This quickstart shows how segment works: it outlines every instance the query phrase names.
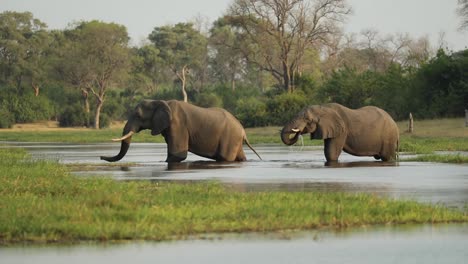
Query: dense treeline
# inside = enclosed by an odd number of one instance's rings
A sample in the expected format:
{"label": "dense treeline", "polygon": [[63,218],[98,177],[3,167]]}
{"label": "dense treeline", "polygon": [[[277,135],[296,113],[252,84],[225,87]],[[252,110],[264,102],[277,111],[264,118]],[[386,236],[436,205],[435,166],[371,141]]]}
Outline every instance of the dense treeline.
{"label": "dense treeline", "polygon": [[[214,22],[208,30],[195,23],[182,23],[154,28],[146,42],[132,47],[126,28],[121,25],[96,21],[82,21],[62,30],[50,30],[30,13],[6,12],[0,13],[0,127],[9,127],[16,123],[50,120],[58,120],[62,126],[86,126],[98,128],[107,126],[111,120],[124,120],[128,112],[141,98],[185,100],[198,105],[224,107],[237,116],[245,126],[281,125],[292,115],[307,105],[331,102],[337,102],[353,108],[369,105],[376,105],[386,110],[396,119],[406,118],[410,111],[418,118],[455,117],[463,115],[468,102],[468,50],[453,52],[442,48],[432,49],[427,38],[413,39],[403,33],[383,37],[377,32],[369,30],[356,35],[345,35],[339,30],[350,10],[344,0],[286,1],[291,5],[267,11],[269,0],[255,1],[235,0],[226,15]],[[253,9],[248,5],[263,5]]]}

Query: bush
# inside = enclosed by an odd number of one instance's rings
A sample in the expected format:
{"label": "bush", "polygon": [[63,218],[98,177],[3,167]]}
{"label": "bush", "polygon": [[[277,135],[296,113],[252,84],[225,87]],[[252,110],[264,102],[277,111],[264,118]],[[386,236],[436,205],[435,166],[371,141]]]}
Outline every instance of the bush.
{"label": "bush", "polygon": [[78,127],[85,126],[87,122],[87,116],[83,108],[80,104],[76,104],[66,107],[59,115],[59,125],[62,127]]}
{"label": "bush", "polygon": [[7,109],[6,108],[2,102],[2,106],[0,109],[0,128],[10,128],[13,126],[14,122],[14,117],[12,113]]}
{"label": "bush", "polygon": [[268,124],[268,120],[267,116],[266,105],[265,103],[253,97],[243,98],[238,100],[237,103],[236,111],[235,115],[241,122],[245,127],[251,127],[264,126]]}
{"label": "bush", "polygon": [[100,128],[108,128],[110,126],[111,122],[111,118],[105,113],[102,113],[101,111],[100,117],[100,121],[99,126],[100,124]]}
{"label": "bush", "polygon": [[26,95],[20,97],[12,95],[7,102],[5,99],[5,107],[8,108],[14,117],[14,121],[17,123],[25,123],[38,121],[49,120],[53,116],[54,112],[53,106],[48,98],[42,96]]}
{"label": "bush", "polygon": [[196,98],[195,104],[201,107],[223,107],[223,102],[221,98],[214,93],[200,93]]}
{"label": "bush", "polygon": [[272,125],[283,125],[295,116],[299,112],[305,107],[310,104],[307,99],[306,95],[301,91],[297,91],[293,93],[284,93],[276,96],[272,99],[267,102],[267,108],[268,114],[270,118],[269,123]]}

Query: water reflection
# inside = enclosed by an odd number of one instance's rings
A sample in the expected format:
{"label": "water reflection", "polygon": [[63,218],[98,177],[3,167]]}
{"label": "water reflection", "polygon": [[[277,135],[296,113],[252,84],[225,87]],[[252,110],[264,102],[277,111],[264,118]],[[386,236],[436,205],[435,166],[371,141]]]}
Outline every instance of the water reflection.
{"label": "water reflection", "polygon": [[468,224],[452,224],[448,225],[412,225],[373,227],[369,228],[365,227],[346,230],[289,231],[273,233],[211,234],[196,237],[183,241],[151,243],[147,242],[136,243],[65,246],[16,247],[0,248],[1,263],[32,263],[36,264],[75,263],[111,263],[115,264],[126,263],[163,263],[167,264],[190,263],[202,263],[206,264],[217,263],[229,264],[234,263],[267,263],[271,264],[280,263],[337,263],[358,264],[377,263],[381,264],[394,263],[404,264],[408,263],[443,264],[465,263],[468,258]]}
{"label": "water reflection", "polygon": [[468,165],[412,162],[401,162],[397,163],[376,161],[373,157],[356,157],[343,153],[339,163],[328,164],[324,157],[322,147],[275,146],[261,145],[255,147],[264,160],[260,161],[251,151],[246,150],[247,162],[219,163],[190,154],[185,162],[170,164],[164,162],[167,151],[166,144],[134,143],[122,162],[112,164],[99,160],[99,156],[119,151],[119,144],[88,144],[84,145],[37,143],[12,144],[25,148],[36,158],[51,159],[66,164],[76,164],[71,167],[74,174],[80,176],[110,176],[118,180],[141,180],[187,182],[202,181],[218,181],[233,188],[248,191],[333,191],[374,193],[394,198],[402,197],[424,202],[437,203],[462,208],[468,203]]}
{"label": "water reflection", "polygon": [[343,162],[329,161],[331,162],[326,162],[325,161],[324,166],[332,168],[345,168],[366,167],[383,167],[394,166],[398,166],[399,164],[398,162],[394,162],[374,161],[357,161]]}
{"label": "water reflection", "polygon": [[243,163],[235,162],[226,162],[206,161],[196,161],[192,162],[170,163],[167,164],[167,170],[170,171],[177,171],[198,170],[205,170],[220,169],[237,168],[241,168],[242,164]]}

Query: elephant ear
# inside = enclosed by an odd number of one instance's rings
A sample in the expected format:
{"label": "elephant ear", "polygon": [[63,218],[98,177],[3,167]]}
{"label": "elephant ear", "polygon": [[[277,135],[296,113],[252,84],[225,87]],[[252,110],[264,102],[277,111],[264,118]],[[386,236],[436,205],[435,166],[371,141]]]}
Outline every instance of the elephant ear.
{"label": "elephant ear", "polygon": [[313,138],[318,139],[336,138],[345,133],[345,124],[343,120],[339,114],[333,109],[326,107],[322,107],[318,119],[317,124],[317,128],[313,135]]}
{"label": "elephant ear", "polygon": [[172,112],[168,104],[164,101],[154,101],[153,104],[154,110],[152,120],[152,128],[151,133],[152,135],[156,135],[160,134],[163,130],[169,127],[171,122],[172,116]]}

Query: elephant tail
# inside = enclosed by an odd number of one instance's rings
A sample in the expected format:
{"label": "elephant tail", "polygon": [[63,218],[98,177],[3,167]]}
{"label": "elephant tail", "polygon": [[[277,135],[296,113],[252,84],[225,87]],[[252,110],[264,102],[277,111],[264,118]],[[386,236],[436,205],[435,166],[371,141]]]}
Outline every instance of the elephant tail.
{"label": "elephant tail", "polygon": [[253,147],[251,145],[249,142],[245,133],[245,130],[244,133],[244,141],[249,148],[258,156],[260,160],[263,160]]}

